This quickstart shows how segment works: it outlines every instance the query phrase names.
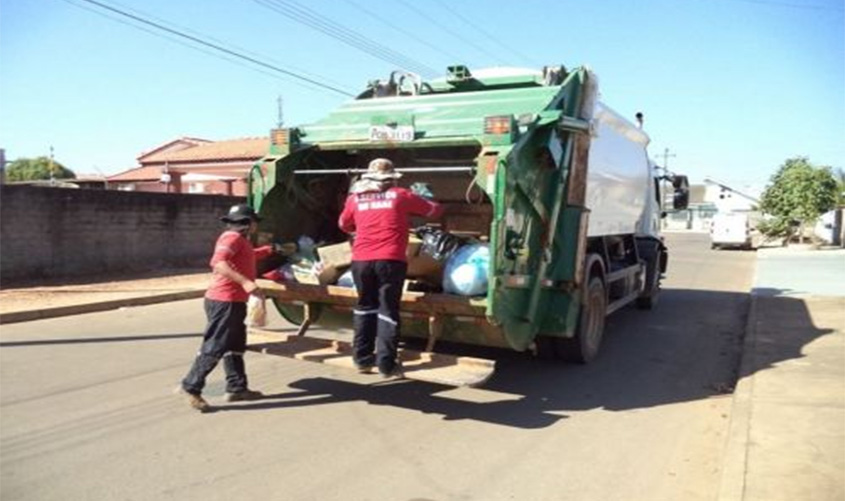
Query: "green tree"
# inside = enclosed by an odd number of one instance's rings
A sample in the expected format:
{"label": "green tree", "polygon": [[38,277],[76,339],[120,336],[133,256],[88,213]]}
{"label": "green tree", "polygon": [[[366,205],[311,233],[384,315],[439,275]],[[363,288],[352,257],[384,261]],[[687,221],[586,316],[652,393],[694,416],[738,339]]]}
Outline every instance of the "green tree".
{"label": "green tree", "polygon": [[[50,166],[51,162],[49,158],[45,156],[41,156],[36,158],[20,158],[12,162],[7,166],[6,173],[7,180],[12,181],[20,181],[43,180],[51,178]],[[76,176],[74,172],[55,161],[52,161],[53,177],[56,179],[74,179]]]}
{"label": "green tree", "polygon": [[797,157],[786,160],[772,178],[761,199],[761,208],[764,212],[774,216],[774,220],[760,228],[764,233],[771,235],[789,233],[792,221],[797,221],[800,225],[799,236],[803,242],[804,227],[812,223],[823,213],[833,208],[837,200],[838,185],[830,167],[819,167],[812,165],[807,157]]}

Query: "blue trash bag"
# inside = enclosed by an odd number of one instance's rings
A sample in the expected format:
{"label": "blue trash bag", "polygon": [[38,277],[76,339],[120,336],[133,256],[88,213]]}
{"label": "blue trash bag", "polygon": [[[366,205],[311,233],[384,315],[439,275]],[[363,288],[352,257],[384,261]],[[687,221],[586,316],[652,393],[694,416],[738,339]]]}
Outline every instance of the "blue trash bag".
{"label": "blue trash bag", "polygon": [[352,288],[358,290],[355,286],[353,277],[351,269],[345,272],[338,278],[337,283],[338,286]]}
{"label": "blue trash bag", "polygon": [[486,294],[488,286],[489,248],[487,244],[476,243],[465,245],[456,250],[447,260],[444,271],[443,292],[465,296],[476,296]]}

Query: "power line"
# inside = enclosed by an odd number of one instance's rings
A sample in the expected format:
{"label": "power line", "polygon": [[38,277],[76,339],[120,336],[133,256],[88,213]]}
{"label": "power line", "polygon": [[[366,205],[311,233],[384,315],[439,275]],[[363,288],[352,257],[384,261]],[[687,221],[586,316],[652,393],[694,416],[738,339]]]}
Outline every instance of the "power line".
{"label": "power line", "polygon": [[237,58],[247,61],[251,63],[289,76],[327,90],[332,91],[350,97],[354,97],[354,95],[342,90],[277,66],[267,63],[246,55],[207,41],[200,38],[166,26],[106,4],[93,0],[77,0],[92,4],[109,11],[168,33]]}
{"label": "power line", "polygon": [[498,37],[493,36],[476,23],[462,15],[447,4],[441,0],[435,0],[438,4],[452,15],[497,45],[524,61],[533,64],[531,58],[515,50],[511,45],[501,42]]}
{"label": "power line", "polygon": [[[121,3],[111,0],[109,1],[112,5],[156,21],[173,29],[188,33],[198,37],[202,37],[206,40],[228,47],[231,49],[258,59],[271,62],[278,65],[287,67],[290,71],[294,71],[313,79],[340,87],[344,84],[321,75],[312,73],[307,70],[285,63],[263,54],[233,44],[219,39],[206,33],[197,32],[188,27],[182,26],[148,13],[143,12]],[[234,62],[232,59],[224,58],[225,60]],[[210,52],[202,51],[207,54],[211,54]],[[168,38],[171,41],[176,39]],[[125,23],[131,26],[133,24]],[[189,45],[184,46],[193,47]]]}
{"label": "power line", "polygon": [[408,70],[425,74],[436,74],[437,70],[355,32],[292,0],[254,0],[254,2],[297,22],[303,24],[344,43],[388,63],[395,64]]}
{"label": "power line", "polygon": [[375,19],[384,25],[400,33],[404,36],[418,42],[448,58],[450,63],[455,63],[463,60],[460,56],[447,52],[435,45],[407,30],[403,30],[397,27],[396,23],[385,18],[368,9],[359,3],[352,0],[345,0],[349,3],[352,4],[355,8]]}
{"label": "power line", "polygon": [[[134,24],[126,20],[110,14],[85,5],[79,4],[75,2],[85,0],[62,0],[64,2],[115,22],[144,32],[161,39],[166,40],[216,58],[262,74],[274,79],[282,79],[289,80],[288,78],[248,64],[238,59],[195,45],[191,44],[165,33],[161,33],[137,24]],[[294,80],[293,83],[310,89],[323,90],[310,83]],[[328,78],[311,75],[315,78],[321,78],[327,81],[332,81]],[[147,15],[163,23],[167,21]],[[257,55],[257,57],[263,57],[271,61],[273,60],[265,56]],[[193,31],[180,26],[180,29],[187,31]],[[300,69],[296,71],[307,73]],[[238,47],[238,50],[244,50]]]}
{"label": "power line", "polygon": [[500,63],[504,62],[496,55],[468,39],[459,33],[446,27],[430,16],[424,11],[412,5],[404,0],[399,0],[400,3],[410,10],[414,12],[442,30],[448,33],[474,48],[480,52],[492,58]]}

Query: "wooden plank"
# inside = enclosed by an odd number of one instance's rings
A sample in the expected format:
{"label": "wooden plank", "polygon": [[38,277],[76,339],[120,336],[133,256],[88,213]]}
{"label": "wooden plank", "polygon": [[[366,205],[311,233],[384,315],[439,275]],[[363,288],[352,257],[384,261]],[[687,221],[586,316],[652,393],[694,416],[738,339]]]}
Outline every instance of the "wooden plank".
{"label": "wooden plank", "polygon": [[[415,380],[452,386],[478,386],[489,380],[495,369],[495,361],[472,357],[457,356],[406,349],[400,349],[399,354],[405,379]],[[297,336],[269,330],[250,328],[247,349],[270,355],[282,356],[299,360],[323,363],[338,367],[354,370],[351,342]]]}
{"label": "wooden plank", "polygon": [[[258,280],[257,283],[264,294],[268,297],[275,298],[284,302],[323,303],[351,307],[357,304],[357,294],[354,289],[344,287],[291,283],[279,283],[267,280]],[[485,301],[456,295],[412,292],[405,292],[402,296],[400,310],[409,312],[471,316],[484,316],[486,309]]]}

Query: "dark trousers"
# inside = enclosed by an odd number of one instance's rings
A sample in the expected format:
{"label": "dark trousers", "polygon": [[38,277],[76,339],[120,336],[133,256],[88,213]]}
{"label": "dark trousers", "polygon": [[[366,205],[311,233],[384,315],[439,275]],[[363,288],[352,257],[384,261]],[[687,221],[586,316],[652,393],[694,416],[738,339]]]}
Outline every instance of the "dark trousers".
{"label": "dark trousers", "polygon": [[351,266],[352,274],[358,294],[358,302],[354,312],[354,331],[353,352],[354,362],[360,366],[377,366],[380,372],[387,373],[391,372],[397,363],[397,351],[400,332],[400,321],[399,310],[403,285],[406,276],[407,264],[401,261],[384,260],[354,261]]}
{"label": "dark trousers", "polygon": [[244,322],[246,315],[246,302],[227,302],[205,299],[204,306],[207,318],[207,324],[202,344],[190,370],[182,382],[182,387],[187,393],[200,395],[205,385],[206,378],[222,358],[226,377],[226,391],[232,393],[246,390],[248,387],[243,356],[246,346],[246,328]]}

